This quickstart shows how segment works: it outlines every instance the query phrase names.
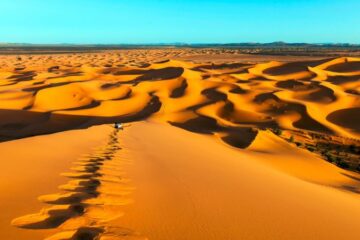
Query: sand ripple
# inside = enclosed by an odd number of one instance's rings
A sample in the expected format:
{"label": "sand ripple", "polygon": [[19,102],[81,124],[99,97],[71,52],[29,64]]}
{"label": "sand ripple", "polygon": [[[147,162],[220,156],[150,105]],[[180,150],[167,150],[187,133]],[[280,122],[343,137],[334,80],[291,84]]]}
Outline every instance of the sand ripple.
{"label": "sand ripple", "polygon": [[[273,61],[266,63],[252,64],[248,63],[204,64],[172,60],[158,62],[147,60],[144,54],[139,51],[128,56],[113,53],[61,55],[24,57],[20,58],[5,56],[7,63],[2,66],[0,76],[0,115],[8,116],[0,120],[0,132],[3,139],[15,138],[64,130],[117,121],[126,122],[148,118],[196,132],[221,135],[226,142],[232,145],[245,147],[251,143],[252,137],[246,142],[239,143],[237,139],[232,137],[237,133],[267,128],[311,131],[357,139],[360,135],[357,124],[349,123],[348,116],[360,106],[359,91],[360,68],[358,58],[342,58],[285,63]],[[150,55],[155,60],[157,55]],[[18,69],[19,64],[24,67]]]}

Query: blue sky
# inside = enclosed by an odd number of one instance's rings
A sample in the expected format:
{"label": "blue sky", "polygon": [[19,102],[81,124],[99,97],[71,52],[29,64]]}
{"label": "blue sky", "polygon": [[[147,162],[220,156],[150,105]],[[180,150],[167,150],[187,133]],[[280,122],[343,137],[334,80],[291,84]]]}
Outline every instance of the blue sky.
{"label": "blue sky", "polygon": [[320,43],[335,42],[360,43],[360,0],[216,0],[80,0],[0,0],[0,42],[57,43],[169,43],[177,42],[198,43],[260,42],[271,42],[275,41]]}

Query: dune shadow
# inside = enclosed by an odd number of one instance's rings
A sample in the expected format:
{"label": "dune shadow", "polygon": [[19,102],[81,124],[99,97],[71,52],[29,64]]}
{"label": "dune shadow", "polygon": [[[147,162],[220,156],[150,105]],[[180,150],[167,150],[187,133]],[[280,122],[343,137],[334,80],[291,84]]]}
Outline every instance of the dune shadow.
{"label": "dune shadow", "polygon": [[354,130],[352,131],[360,132],[360,124],[359,126],[360,118],[360,110],[359,106],[358,108],[354,107],[356,108],[350,108],[338,110],[331,113],[326,117],[327,120],[337,125],[350,129]]}
{"label": "dune shadow", "polygon": [[168,121],[171,125],[178,127],[191,132],[206,134],[213,134],[218,131],[222,130],[223,128],[218,125],[216,120],[212,118],[204,116],[199,116],[194,118],[193,118],[181,123],[178,122]]}
{"label": "dune shadow", "polygon": [[329,61],[329,59],[321,59],[323,60],[307,61],[299,62],[301,61],[286,63],[280,66],[272,67],[268,68],[263,71],[266,74],[278,76],[276,75],[283,75],[288,74],[305,71],[308,71],[308,67],[314,67]]}
{"label": "dune shadow", "polygon": [[251,128],[238,128],[236,129],[232,129],[226,133],[226,136],[221,138],[224,142],[234,147],[243,149],[249,147],[256,137],[258,133],[259,132]]}
{"label": "dune shadow", "polygon": [[352,192],[353,193],[360,194],[360,189],[356,187],[349,185],[342,185],[340,188],[340,189]]}
{"label": "dune shadow", "polygon": [[184,96],[186,90],[188,86],[188,84],[185,78],[181,83],[182,84],[178,87],[174,89],[173,90],[170,95],[170,98],[179,98],[183,96]]}
{"label": "dune shadow", "polygon": [[341,174],[356,181],[360,182],[360,178],[358,177],[353,176],[346,173],[344,173],[342,172]]}
{"label": "dune shadow", "polygon": [[129,114],[122,116],[104,117],[75,115],[45,112],[38,112],[26,110],[16,110],[0,109],[0,142],[2,142],[27,137],[77,129],[84,129],[94,125],[108,124],[116,122],[129,122],[138,121],[146,118],[159,110],[161,106],[158,96],[152,95],[151,99],[143,109],[133,114]]}

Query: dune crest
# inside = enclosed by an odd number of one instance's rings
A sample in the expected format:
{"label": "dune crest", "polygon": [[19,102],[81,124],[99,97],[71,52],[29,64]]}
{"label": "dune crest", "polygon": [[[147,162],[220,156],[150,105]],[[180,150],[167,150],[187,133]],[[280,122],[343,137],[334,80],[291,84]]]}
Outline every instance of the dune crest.
{"label": "dune crest", "polygon": [[111,223],[124,215],[119,207],[131,204],[132,200],[130,196],[133,189],[129,184],[129,179],[127,179],[122,171],[123,166],[129,163],[117,156],[117,152],[121,149],[117,141],[117,129],[109,136],[109,140],[106,145],[98,147],[95,152],[81,158],[75,162],[75,166],[71,168],[72,172],[61,174],[72,180],[66,184],[59,186],[60,193],[45,195],[38,197],[39,201],[51,205],[51,207],[45,207],[38,213],[27,215],[14,219],[11,224],[17,227],[27,229],[55,229],[58,231],[44,240],[67,240],[100,239],[114,240],[121,239],[145,239],[133,230],[119,227],[114,227]]}
{"label": "dune crest", "polygon": [[[152,199],[151,189],[172,192],[186,201],[184,208],[196,206],[200,210],[206,205],[201,197],[199,206],[183,196],[196,196],[204,191],[207,182],[212,182],[227,197],[218,199],[215,190],[212,203],[216,206],[218,200],[232,201],[232,195],[223,186],[235,184],[256,196],[264,194],[260,189],[263,184],[259,175],[268,178],[273,187],[284,190],[287,186],[280,184],[285,178],[290,186],[304,186],[309,195],[301,193],[307,200],[307,205],[317,210],[321,205],[312,203],[312,194],[316,192],[318,200],[322,201],[328,196],[339,196],[340,200],[356,206],[355,200],[360,192],[359,176],[360,166],[358,158],[360,131],[357,119],[360,107],[359,89],[360,69],[360,58],[343,58],[288,62],[240,62],[224,63],[183,61],[170,56],[140,49],[126,54],[107,52],[101,53],[65,55],[7,56],[2,57],[0,76],[0,140],[4,141],[36,135],[52,133],[109,123],[148,120],[145,126],[139,123],[131,130],[149,140],[151,144],[143,140],[136,141],[124,132],[127,147],[149,146],[137,160],[145,159],[149,153],[149,160],[159,160],[153,165],[167,166],[178,174],[178,178],[161,174],[153,178],[145,169],[152,170],[152,166],[145,162],[142,168],[136,169],[139,186],[154,184],[154,188],[143,188],[138,191],[147,197],[136,200]],[[70,180],[60,185],[57,193],[40,195],[37,200],[47,205],[38,212],[16,218],[12,222],[13,226],[26,229],[39,229],[52,231],[45,240],[85,240],[148,239],[133,229],[142,229],[141,220],[132,227],[122,225],[121,219],[126,215],[123,209],[135,204],[133,183],[126,176],[129,162],[117,155],[122,151],[118,139],[118,131],[114,130],[106,144],[95,151],[76,160],[70,170],[60,175]],[[173,162],[166,161],[172,154],[153,152],[157,141],[165,146],[168,140],[165,136],[154,137],[162,126],[168,138],[179,136],[181,149],[186,152],[187,161],[176,155]],[[192,133],[203,134],[195,136],[218,150],[207,155],[205,147],[195,141],[187,142]],[[199,162],[187,160],[197,157],[201,160],[211,159],[212,165],[202,165],[211,170],[220,180],[202,171]],[[176,191],[171,190],[179,178],[198,190],[187,194],[187,187]],[[251,191],[238,173],[243,174],[260,188]],[[238,215],[229,214],[229,222],[234,223],[247,204],[252,202],[249,198],[243,208],[236,208]],[[177,209],[168,202],[168,194],[158,199],[169,205],[171,214],[178,215]],[[225,174],[221,172],[220,151],[224,151],[227,167]],[[186,150],[192,145],[202,149],[205,154]],[[234,236],[244,236],[242,232],[232,223]],[[209,219],[203,218],[199,226],[213,226]],[[153,201],[136,207],[150,206],[156,209],[160,208]],[[197,186],[198,173],[202,173],[205,181]],[[153,218],[149,216],[145,232],[151,233],[147,227],[152,226]],[[284,217],[289,215],[279,203],[278,208]],[[181,174],[181,166],[188,167],[188,174]],[[284,201],[284,194],[277,194],[276,200]],[[288,233],[295,232],[302,239],[296,228],[291,228]],[[250,160],[238,163],[236,157]],[[344,214],[341,218],[349,223],[350,219]],[[170,149],[176,149],[176,143],[170,143]],[[335,220],[331,222],[335,227],[341,220]],[[223,232],[213,230],[220,236],[225,236]],[[161,186],[163,178],[170,181]],[[337,207],[345,211],[349,211],[348,207]],[[255,175],[246,173],[246,169],[251,170]],[[176,164],[180,167],[171,168],[170,164]],[[156,223],[157,213],[152,213]],[[314,229],[309,223],[306,229]],[[326,208],[321,208],[322,213],[326,213]],[[175,226],[177,231],[184,226]],[[193,233],[198,234],[197,229],[193,229]]]}
{"label": "dune crest", "polygon": [[[101,55],[81,54],[68,56],[56,55],[46,60],[44,56],[23,57],[20,63],[8,56],[8,64],[1,67],[0,92],[2,113],[10,116],[0,121],[2,138],[15,138],[29,135],[53,132],[96,124],[112,122],[116,120],[126,122],[146,118],[150,118],[200,132],[228,134],[239,128],[279,128],[320,132],[358,139],[360,135],[359,130],[346,122],[347,112],[354,112],[360,105],[359,97],[355,93],[360,75],[359,58],[340,58],[329,60],[285,63],[273,61],[268,63],[255,64],[214,64],[208,65],[177,60],[170,60],[145,64],[139,64],[128,62],[117,54],[105,53]],[[19,64],[24,65],[23,69],[14,68]],[[20,120],[22,115],[27,115],[27,120]],[[16,126],[17,132],[11,131]]]}
{"label": "dune crest", "polygon": [[[350,115],[357,116],[360,103],[358,91],[360,74],[360,58],[345,57],[312,61],[284,62],[273,61],[264,63],[198,63],[173,59],[156,61],[157,54],[147,56],[140,51],[134,51],[124,55],[112,52],[93,54],[55,55],[47,58],[43,55],[17,58],[6,55],[7,64],[2,65],[0,84],[0,116],[7,116],[0,120],[0,137],[4,140],[32,135],[43,134],[106,123],[135,121],[145,119],[173,125],[194,132],[214,135],[232,147],[247,148],[255,138],[259,130],[270,129],[274,131],[281,129],[292,132],[295,137],[299,133],[323,134],[319,138],[341,137],[345,146],[359,145],[360,130],[356,121],[349,120]],[[318,150],[325,153],[326,149]]]}

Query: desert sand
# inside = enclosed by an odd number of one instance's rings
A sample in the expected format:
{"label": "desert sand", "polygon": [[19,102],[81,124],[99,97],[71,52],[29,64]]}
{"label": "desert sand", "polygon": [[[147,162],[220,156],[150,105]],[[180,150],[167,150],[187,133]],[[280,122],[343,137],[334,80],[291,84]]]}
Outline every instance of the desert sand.
{"label": "desert sand", "polygon": [[[34,55],[0,55],[0,156],[5,162],[1,172],[1,193],[0,239],[13,240],[45,239],[49,240],[180,239],[359,239],[357,220],[360,216],[360,162],[358,149],[360,145],[360,59],[351,57],[328,58],[308,57],[272,59],[268,56],[264,59],[242,55],[198,54],[184,50],[130,50],[90,53]],[[110,127],[115,122],[124,122],[125,130],[115,130]]]}

